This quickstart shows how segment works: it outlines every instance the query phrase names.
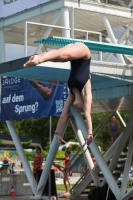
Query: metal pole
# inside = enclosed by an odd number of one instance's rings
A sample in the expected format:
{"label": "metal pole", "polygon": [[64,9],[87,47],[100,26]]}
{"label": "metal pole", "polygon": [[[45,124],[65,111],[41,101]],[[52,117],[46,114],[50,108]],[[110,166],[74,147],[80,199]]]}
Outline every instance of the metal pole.
{"label": "metal pole", "polygon": [[94,169],[94,164],[93,162],[90,154],[86,144],[85,145],[85,141],[82,134],[77,125],[73,116],[72,118],[71,116],[70,121],[71,123],[73,128],[78,140],[83,153],[85,159],[88,167],[89,167],[90,172],[93,180],[95,184],[95,185],[100,186],[101,186],[101,183],[100,183],[98,175],[95,173],[94,174],[93,167]]}
{"label": "metal pole", "polygon": [[[61,9],[61,13],[62,25],[63,27],[70,28],[69,17],[69,9],[65,7],[64,7],[62,8]],[[70,38],[70,30],[64,30],[63,28],[62,32],[62,36],[65,37]]]}
{"label": "metal pole", "polygon": [[[4,29],[2,28],[0,28],[0,63],[7,61],[6,60],[5,47],[4,31]],[[0,98],[1,96],[1,75],[0,77]],[[0,114],[1,112],[1,100],[0,102]]]}
{"label": "metal pole", "polygon": [[127,34],[128,32],[129,34],[129,30],[132,28],[133,24],[133,23],[130,23],[128,26],[128,27],[124,32],[118,41],[118,44],[122,43],[123,40]]}
{"label": "metal pole", "polygon": [[[60,10],[58,11],[57,11],[53,19],[50,24],[51,25],[56,24],[56,23],[60,16],[60,12],[61,14]],[[53,28],[54,27],[48,27],[48,28],[45,33],[43,37],[43,38],[47,38],[51,32]],[[35,53],[39,53],[41,49],[43,46],[43,44],[42,44],[38,45],[38,46],[35,52]]]}
{"label": "metal pole", "polygon": [[25,22],[24,29],[24,55],[26,58],[27,54],[27,22]]}
{"label": "metal pole", "polygon": [[71,31],[71,38],[74,38],[74,7],[71,7],[70,14],[71,17],[70,17]]}
{"label": "metal pole", "polygon": [[[114,34],[108,20],[106,16],[104,16],[102,17],[104,25],[105,26],[109,36],[112,42],[112,43],[117,44]],[[124,59],[122,55],[121,54],[117,54],[118,60],[119,58],[120,63],[126,64]]]}
{"label": "metal pole", "polygon": [[[127,28],[119,39],[117,43],[119,44],[122,43],[123,40],[133,25],[133,23],[132,23],[130,24],[129,24],[128,28]],[[105,61],[109,61],[109,60],[113,54],[114,53],[110,53],[105,60]]]}
{"label": "metal pole", "polygon": [[[99,60],[102,61],[102,51],[99,51]],[[99,34],[99,42],[102,42],[102,34],[103,33]]]}
{"label": "metal pole", "polygon": [[[51,170],[50,168],[49,175],[49,200],[51,197]],[[50,117],[50,148],[51,146],[51,115]]]}
{"label": "metal pole", "polygon": [[122,117],[119,112],[120,111],[116,111],[116,112],[124,126],[125,128],[126,126],[126,125]]}
{"label": "metal pole", "polygon": [[52,121],[52,117],[50,115],[50,147],[51,145],[51,131]]}
{"label": "metal pole", "polygon": [[0,28],[0,63],[7,61],[6,60],[5,47],[4,33],[4,28]]}
{"label": "metal pole", "polygon": [[87,31],[85,36],[87,41],[88,39],[88,32]]}
{"label": "metal pole", "polygon": [[36,194],[37,188],[37,184],[34,177],[29,165],[28,161],[24,153],[24,151],[21,144],[19,137],[16,131],[12,121],[6,121],[6,123],[7,125],[13,140],[17,151],[20,158],[22,162],[25,172],[31,187],[34,194]]}

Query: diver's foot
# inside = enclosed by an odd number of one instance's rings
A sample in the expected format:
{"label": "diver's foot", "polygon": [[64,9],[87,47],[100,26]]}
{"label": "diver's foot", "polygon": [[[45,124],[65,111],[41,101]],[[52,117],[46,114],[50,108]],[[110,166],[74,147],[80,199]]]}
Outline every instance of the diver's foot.
{"label": "diver's foot", "polygon": [[75,100],[73,104],[76,110],[77,109],[83,109],[84,108],[84,104],[83,99],[81,95],[77,89],[75,88],[74,87],[73,92],[75,95]]}
{"label": "diver's foot", "polygon": [[64,195],[65,196],[70,196],[70,193],[69,192],[65,192]]}
{"label": "diver's foot", "polygon": [[73,104],[74,108],[77,110],[84,110],[84,103],[81,101],[79,101],[76,99]]}

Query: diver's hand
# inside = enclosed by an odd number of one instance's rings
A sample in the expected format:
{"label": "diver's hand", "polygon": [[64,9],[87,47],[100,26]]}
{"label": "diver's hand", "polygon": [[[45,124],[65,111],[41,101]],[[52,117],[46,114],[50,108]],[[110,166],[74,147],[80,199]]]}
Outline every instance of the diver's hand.
{"label": "diver's hand", "polygon": [[59,144],[61,141],[66,144],[66,143],[62,138],[58,132],[54,132],[58,141]]}
{"label": "diver's hand", "polygon": [[86,141],[86,144],[89,145],[92,143],[93,139],[93,134],[88,134],[85,141]]}

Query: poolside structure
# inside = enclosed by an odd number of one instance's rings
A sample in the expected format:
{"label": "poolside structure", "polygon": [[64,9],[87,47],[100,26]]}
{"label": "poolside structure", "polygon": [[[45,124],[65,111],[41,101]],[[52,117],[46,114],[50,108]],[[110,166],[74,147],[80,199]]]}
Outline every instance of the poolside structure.
{"label": "poolside structure", "polygon": [[[61,44],[61,38],[67,41],[67,38],[71,38],[71,41],[79,41],[83,40],[97,46],[92,51],[92,60],[91,69],[93,78],[92,83],[93,102],[92,113],[115,111],[117,112],[125,127],[124,131],[116,142],[111,147],[103,157],[100,152],[95,141],[89,146],[97,161],[98,166],[93,170],[94,166],[89,151],[85,151],[87,147],[84,142],[87,132],[85,123],[81,115],[71,106],[71,110],[72,115],[69,118],[84,154],[85,158],[90,170],[90,175],[83,179],[78,185],[73,193],[75,196],[79,196],[92,178],[95,184],[95,185],[102,186],[106,181],[118,200],[126,198],[133,194],[133,187],[126,194],[126,189],[128,178],[129,169],[131,164],[133,148],[132,145],[133,134],[132,129],[133,114],[132,113],[127,124],[125,125],[118,111],[120,110],[133,109],[133,75],[133,68],[132,45],[133,40],[132,35],[132,25],[133,27],[132,10],[129,6],[123,7],[130,3],[130,1],[123,1],[123,5],[117,1],[114,3],[102,1],[77,1],[61,0],[53,1],[51,0],[46,3],[22,12],[10,16],[2,19],[0,19],[0,39],[1,43],[0,48],[0,76],[6,76],[19,77],[28,79],[41,80],[47,80],[66,81],[69,75],[70,67],[69,61],[62,66],[60,63],[46,62],[34,67],[25,69],[23,67],[23,63],[27,60],[26,56],[30,56],[30,50],[31,46],[35,48],[35,53],[39,53],[50,48],[58,48],[57,45],[51,42],[46,44],[39,44],[36,49],[35,46],[34,41],[51,36],[55,36],[59,44]],[[36,198],[40,197],[44,186],[45,186],[49,171],[58,148],[58,144],[56,138],[53,139],[45,167],[38,185],[37,186],[31,171],[25,158],[21,144],[17,135],[12,121],[8,121],[6,122],[21,159],[29,181]],[[129,146],[124,171],[124,176],[121,188],[118,187],[113,177],[112,173],[123,149],[126,142],[130,136]],[[10,62],[6,62],[5,53],[5,42],[24,45],[24,55],[20,59]],[[98,176],[99,169],[103,172],[105,178],[101,184]],[[61,131],[61,135],[63,135],[67,126],[66,124]],[[105,47],[103,54],[103,48],[98,48],[99,43]],[[112,160],[109,166],[106,164],[112,157]],[[122,47],[126,50],[121,51]],[[4,37],[4,31],[5,33],[5,40]],[[112,47],[112,50],[108,50]]]}

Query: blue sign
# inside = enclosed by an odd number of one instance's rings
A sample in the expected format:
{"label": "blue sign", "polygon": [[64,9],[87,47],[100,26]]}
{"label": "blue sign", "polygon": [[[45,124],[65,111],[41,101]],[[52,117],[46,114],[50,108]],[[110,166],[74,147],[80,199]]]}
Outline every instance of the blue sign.
{"label": "blue sign", "polygon": [[67,83],[58,82],[54,81],[44,82],[46,81],[30,81],[28,80],[15,77],[2,77],[1,80],[1,117],[0,115],[1,120],[13,120],[30,118],[34,118],[50,116],[60,115],[64,106],[64,104],[68,96]]}

